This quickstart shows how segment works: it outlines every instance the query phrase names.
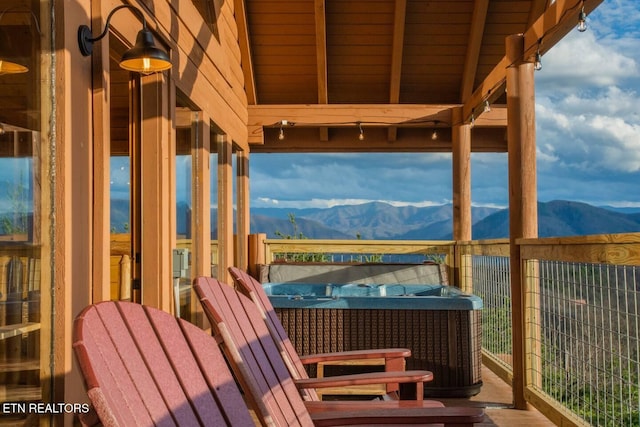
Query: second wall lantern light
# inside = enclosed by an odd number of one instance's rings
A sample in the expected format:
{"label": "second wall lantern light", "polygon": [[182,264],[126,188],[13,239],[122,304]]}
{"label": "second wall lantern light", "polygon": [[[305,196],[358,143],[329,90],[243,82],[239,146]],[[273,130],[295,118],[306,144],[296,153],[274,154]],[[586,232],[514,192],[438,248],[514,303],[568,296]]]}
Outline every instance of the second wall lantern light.
{"label": "second wall lantern light", "polygon": [[145,18],[141,10],[131,5],[120,5],[112,10],[107,17],[105,27],[102,33],[96,37],[92,37],[91,29],[85,25],[80,26],[78,30],[78,40],[81,53],[85,56],[91,56],[93,49],[93,43],[102,39],[107,34],[109,27],[111,18],[115,12],[123,8],[128,8],[135,12],[141,19],[144,27],[137,34],[135,46],[125,52],[120,63],[120,67],[127,70],[144,74],[149,74],[166,70],[172,67],[168,53],[157,47],[156,47],[152,33],[147,27]]}

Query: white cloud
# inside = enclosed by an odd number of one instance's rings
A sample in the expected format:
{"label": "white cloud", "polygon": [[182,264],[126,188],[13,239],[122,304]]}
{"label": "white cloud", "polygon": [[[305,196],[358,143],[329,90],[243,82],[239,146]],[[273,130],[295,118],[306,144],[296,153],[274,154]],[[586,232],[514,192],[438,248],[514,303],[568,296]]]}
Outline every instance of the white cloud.
{"label": "white cloud", "polygon": [[[613,85],[620,86],[626,81],[640,79],[639,57],[637,50],[638,38],[639,8],[637,2],[607,0],[589,17],[590,25],[588,32],[581,33],[574,30],[543,56],[543,69],[536,74],[536,80],[547,90],[551,90],[555,93],[573,93],[589,88],[601,88]],[[626,31],[621,28],[621,22],[626,22],[628,26]]]}
{"label": "white cloud", "polygon": [[357,205],[374,202],[384,202],[396,207],[409,206],[423,207],[434,206],[438,206],[452,202],[450,200],[434,201],[409,202],[405,202],[394,200],[368,199],[336,199],[338,198],[324,199],[314,198],[307,200],[292,200],[282,201],[262,198],[258,198],[254,206],[259,207],[297,208],[327,208],[344,205]]}

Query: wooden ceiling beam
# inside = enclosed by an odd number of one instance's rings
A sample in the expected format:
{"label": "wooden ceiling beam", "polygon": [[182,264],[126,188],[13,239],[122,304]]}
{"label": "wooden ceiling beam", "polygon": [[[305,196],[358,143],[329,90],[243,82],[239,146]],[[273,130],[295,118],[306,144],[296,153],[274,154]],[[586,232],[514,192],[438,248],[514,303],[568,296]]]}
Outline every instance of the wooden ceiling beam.
{"label": "wooden ceiling beam", "polygon": [[[522,61],[532,61],[538,48],[543,54],[550,49],[557,43],[570,31],[576,27],[578,15],[582,4],[582,0],[557,0],[546,9],[546,10],[524,34],[525,52]],[[507,67],[511,65],[505,56],[487,76],[481,85],[476,89],[471,97],[463,105],[463,118],[468,121],[473,112],[477,111],[484,101],[489,95],[494,96],[504,90]],[[584,0],[584,7],[587,14],[594,10],[604,0]]]}
{"label": "wooden ceiling beam", "polygon": [[[572,30],[575,29],[578,23],[578,18],[583,2],[582,0],[556,0],[545,12],[524,34],[525,42],[525,58],[532,60],[538,48],[538,42],[541,41],[539,48],[542,55],[549,50]],[[587,14],[591,13],[604,0],[584,0],[584,9]]]}
{"label": "wooden ceiling beam", "polygon": [[[369,129],[394,127],[399,128],[423,128],[431,130],[437,122],[438,128],[446,128],[451,126],[451,109],[459,106],[459,104],[431,105],[401,104],[382,105],[376,104],[331,104],[327,105],[257,105],[248,107],[249,119],[249,143],[253,146],[263,144],[265,128],[279,129],[281,120],[286,120],[288,124],[284,128],[286,134],[288,129],[313,128],[325,127],[334,129],[345,128],[356,128],[358,122],[362,123],[367,134]],[[493,128],[506,127],[506,106],[493,106],[490,112],[484,114],[475,121],[475,128]]]}
{"label": "wooden ceiling beam", "polygon": [[489,4],[489,0],[475,0],[472,18],[471,27],[463,72],[460,99],[463,104],[472,94],[474,86],[484,31]]}
{"label": "wooden ceiling beam", "polygon": [[247,101],[249,105],[254,105],[258,103],[256,86],[255,85],[255,76],[252,58],[249,30],[246,9],[244,0],[234,0],[234,11],[236,23],[238,30],[238,40],[241,56],[242,69],[244,78],[245,90],[247,97]]}
{"label": "wooden ceiling beam", "polygon": [[[327,53],[326,30],[326,9],[324,0],[314,0],[314,11],[316,42],[317,81],[318,89],[318,104],[328,104]],[[329,139],[328,128],[322,127],[320,130],[320,140],[325,141]]]}
{"label": "wooden ceiling beam", "polygon": [[326,30],[326,25],[325,0],[315,0],[314,8],[316,41],[316,54],[318,81],[318,104],[328,104],[327,68],[327,53]]}
{"label": "wooden ceiling beam", "polygon": [[527,27],[531,27],[535,22],[544,12],[547,8],[551,0],[531,0],[531,7]]}
{"label": "wooden ceiling beam", "polygon": [[[438,139],[434,141],[430,137],[432,128],[398,128],[398,140],[391,142],[386,139],[387,128],[369,128],[365,130],[366,137],[364,141],[359,141],[357,128],[349,129],[334,129],[329,140],[322,142],[313,137],[318,134],[315,129],[305,128],[292,128],[287,131],[284,141],[278,139],[278,129],[265,129],[265,144],[251,147],[251,153],[306,153],[341,152],[451,152],[452,146],[450,129],[440,129]],[[475,128],[472,132],[472,152],[505,152],[507,147],[505,130],[500,128]]]}
{"label": "wooden ceiling beam", "polygon": [[460,104],[439,104],[435,105],[417,104],[342,104],[311,105],[305,104],[303,105],[257,105],[248,107],[250,126],[273,126],[282,120],[286,120],[299,126],[308,126],[317,127],[321,125],[326,125],[332,127],[347,127],[359,122],[372,127],[385,127],[391,125],[417,125],[437,121],[450,124],[451,116],[450,110]]}
{"label": "wooden ceiling beam", "polygon": [[[390,86],[390,95],[389,99],[391,104],[398,104],[400,101],[400,90],[402,67],[406,10],[406,0],[395,0],[394,20],[391,65]],[[397,129],[393,126],[388,129],[388,141],[395,141],[397,134]]]}

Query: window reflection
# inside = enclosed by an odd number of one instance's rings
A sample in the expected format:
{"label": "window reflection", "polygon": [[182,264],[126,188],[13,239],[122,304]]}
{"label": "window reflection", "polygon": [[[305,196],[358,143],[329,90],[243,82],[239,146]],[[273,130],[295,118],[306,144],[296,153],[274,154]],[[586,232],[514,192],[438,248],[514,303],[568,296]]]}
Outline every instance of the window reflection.
{"label": "window reflection", "polygon": [[193,234],[198,231],[193,229],[194,206],[193,183],[195,178],[193,174],[193,152],[198,144],[198,113],[190,110],[180,95],[177,107],[176,134],[175,176],[176,200],[176,247],[173,252],[173,272],[175,309],[178,316],[192,322],[196,322],[195,315],[198,302],[191,285],[192,275]]}
{"label": "window reflection", "polygon": [[[48,53],[41,50],[41,41],[45,47],[50,35],[40,33],[38,22],[48,18],[37,9],[38,2],[27,3],[15,0],[4,0],[0,9],[2,16],[0,23],[0,59],[5,65],[18,64],[22,71],[13,75],[8,67],[0,70],[0,175],[0,403],[41,401],[43,396],[49,394],[42,389],[47,385],[49,356],[51,347],[49,318],[43,315],[42,301],[48,301],[48,285],[41,283],[42,229],[48,230],[50,214],[42,212],[43,185],[48,187],[49,179],[43,179],[43,152],[47,152],[52,138],[46,127],[49,122],[46,89],[50,72],[46,67]],[[11,419],[5,415],[2,419],[12,425],[27,424],[27,414],[14,414]],[[31,416],[30,424],[38,424],[37,416]],[[27,4],[35,6],[32,10]]]}

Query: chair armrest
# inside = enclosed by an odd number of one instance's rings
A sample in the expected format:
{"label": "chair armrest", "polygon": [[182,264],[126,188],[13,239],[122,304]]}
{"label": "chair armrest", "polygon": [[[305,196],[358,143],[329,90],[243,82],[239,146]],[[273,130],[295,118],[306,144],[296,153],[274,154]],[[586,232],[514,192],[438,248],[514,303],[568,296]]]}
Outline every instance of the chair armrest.
{"label": "chair armrest", "polygon": [[420,401],[412,400],[323,400],[321,401],[305,401],[304,404],[310,414],[331,411],[349,411],[372,410],[382,409],[391,410],[415,408],[433,408],[446,407],[442,402],[433,400],[424,400]]}
{"label": "chair armrest", "polygon": [[397,383],[416,383],[416,400],[423,400],[423,384],[433,380],[433,375],[431,371],[415,370],[412,371],[375,372],[359,374],[345,375],[329,377],[297,379],[293,381],[298,389],[338,387],[345,387],[361,385]]}
{"label": "chair armrest", "polygon": [[403,348],[390,348],[388,349],[381,349],[363,350],[347,351],[331,353],[322,353],[310,355],[300,356],[301,362],[306,365],[324,362],[330,362],[354,360],[375,359],[390,359],[405,358],[411,356],[411,350]]}

